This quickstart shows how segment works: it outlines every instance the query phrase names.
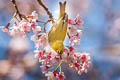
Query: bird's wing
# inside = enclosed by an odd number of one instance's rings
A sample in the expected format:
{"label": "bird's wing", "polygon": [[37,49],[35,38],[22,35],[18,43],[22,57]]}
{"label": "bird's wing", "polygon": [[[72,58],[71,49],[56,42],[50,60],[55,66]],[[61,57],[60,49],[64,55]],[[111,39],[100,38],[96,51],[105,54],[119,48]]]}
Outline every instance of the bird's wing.
{"label": "bird's wing", "polygon": [[56,41],[54,40],[59,40],[64,41],[66,35],[68,23],[68,17],[69,16],[65,15],[64,19],[62,18],[55,24],[49,32],[48,34],[48,38],[49,42]]}
{"label": "bird's wing", "polygon": [[58,38],[57,35],[58,37],[60,33],[59,32],[61,31],[59,31],[61,28],[63,24],[63,20],[61,19],[56,23],[55,23],[51,29],[48,34],[48,38],[49,42],[52,42],[59,39]]}

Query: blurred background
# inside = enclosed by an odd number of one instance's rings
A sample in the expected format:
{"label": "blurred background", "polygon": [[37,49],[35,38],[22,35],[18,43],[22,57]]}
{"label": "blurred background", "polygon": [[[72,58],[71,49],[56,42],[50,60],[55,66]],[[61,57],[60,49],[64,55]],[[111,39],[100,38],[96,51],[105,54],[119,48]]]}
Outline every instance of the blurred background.
{"label": "blurred background", "polygon": [[[64,71],[66,76],[66,80],[120,80],[120,0],[66,0],[67,2],[67,13],[69,14],[69,18],[74,18],[78,13],[81,16],[84,22],[83,28],[83,34],[81,38],[81,42],[79,46],[75,46],[82,52],[86,52],[90,53],[91,58],[92,62],[92,66],[87,74],[83,74],[80,76],[76,73],[64,66]],[[0,80],[46,80],[47,78],[42,74],[38,60],[37,61],[34,57],[33,49],[34,51],[34,45],[32,41],[30,41],[29,37],[32,33],[29,34],[27,39],[20,39],[22,38],[14,39],[12,38],[8,35],[0,31]],[[31,14],[32,11],[35,10],[39,13],[39,16],[40,20],[45,21],[49,18],[48,17],[46,13],[42,7],[37,3],[37,0],[16,0],[17,2],[18,7],[21,13],[27,15]],[[0,26],[3,26],[7,24],[10,20],[15,10],[10,0],[0,0]],[[58,17],[59,5],[58,6],[59,1],[65,1],[63,0],[42,0],[52,13],[55,19]],[[49,24],[47,25],[48,29],[47,30],[52,26]]]}

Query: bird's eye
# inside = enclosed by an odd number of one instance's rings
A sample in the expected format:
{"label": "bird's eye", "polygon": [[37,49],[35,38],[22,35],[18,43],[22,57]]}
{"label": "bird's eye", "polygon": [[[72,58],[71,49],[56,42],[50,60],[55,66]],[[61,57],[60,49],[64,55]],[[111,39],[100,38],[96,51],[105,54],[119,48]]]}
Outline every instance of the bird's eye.
{"label": "bird's eye", "polygon": [[60,50],[55,51],[58,53],[60,53]]}

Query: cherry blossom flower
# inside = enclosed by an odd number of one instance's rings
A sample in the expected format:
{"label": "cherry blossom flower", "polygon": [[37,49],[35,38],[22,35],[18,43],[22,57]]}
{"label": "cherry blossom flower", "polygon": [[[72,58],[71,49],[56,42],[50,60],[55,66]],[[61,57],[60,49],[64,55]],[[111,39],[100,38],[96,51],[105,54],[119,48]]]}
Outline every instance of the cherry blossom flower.
{"label": "cherry blossom flower", "polygon": [[69,36],[69,42],[73,44],[71,45],[79,44],[80,42],[79,37],[80,37],[82,33],[81,34],[81,30],[78,30],[76,29],[72,26],[73,27],[69,27],[68,38]]}
{"label": "cherry blossom flower", "polygon": [[79,27],[79,28],[83,25],[83,21],[81,19],[79,15],[77,15],[76,18],[72,19],[70,19],[68,20],[68,24],[74,25]]}
{"label": "cherry blossom flower", "polygon": [[31,28],[31,26],[29,26],[29,23],[23,20],[19,23],[19,28],[20,26],[22,32],[23,31],[26,32],[24,31],[30,32]]}
{"label": "cherry blossom flower", "polygon": [[39,67],[41,68],[43,73],[47,72],[50,67],[50,65],[44,65]]}
{"label": "cherry blossom flower", "polygon": [[32,29],[34,33],[34,34],[39,33],[40,33],[41,29],[41,27],[40,26],[36,26],[38,18],[38,15],[35,10],[31,15],[33,17],[29,18],[25,19],[27,18],[24,19],[24,18],[20,21],[14,21],[13,26],[9,28],[8,28],[10,24],[10,23],[6,25],[6,26],[2,28],[2,31],[7,33],[14,37],[24,37],[25,39],[26,35],[26,32],[30,32],[31,30]]}
{"label": "cherry blossom flower", "polygon": [[52,72],[49,72],[44,75],[47,76],[48,80],[64,80],[65,78],[64,72],[59,72],[61,73],[57,74],[57,71],[53,70]]}
{"label": "cherry blossom flower", "polygon": [[8,28],[4,27],[0,30],[2,30],[2,32],[9,33],[9,32]]}
{"label": "cherry blossom flower", "polygon": [[39,39],[35,41],[35,45],[36,47],[43,46],[47,46],[48,42],[47,41],[47,34],[46,33],[42,33],[38,35],[38,37]]}
{"label": "cherry blossom flower", "polygon": [[69,18],[68,23],[68,24],[72,24],[73,23],[71,18],[70,20]]}
{"label": "cherry blossom flower", "polygon": [[35,55],[35,58],[39,58],[41,60],[42,57],[44,57],[45,51],[46,50],[40,51],[42,50],[36,50],[34,51]]}
{"label": "cherry blossom flower", "polygon": [[90,60],[90,56],[86,53],[74,53],[74,60],[72,60],[72,64],[71,62],[70,67],[75,68],[76,72],[77,70],[79,75],[81,75],[83,72],[87,73],[87,71],[91,63]]}
{"label": "cherry blossom flower", "polygon": [[38,40],[38,35],[35,34],[31,36],[31,40],[35,42],[36,41]]}
{"label": "cherry blossom flower", "polygon": [[36,26],[33,30],[34,34],[40,33],[41,29],[41,27],[40,26]]}
{"label": "cherry blossom flower", "polygon": [[81,20],[79,15],[78,14],[74,20],[74,24],[78,26],[82,26],[83,23],[82,20]]}
{"label": "cherry blossom flower", "polygon": [[9,33],[9,29],[8,28],[10,24],[9,22],[5,27],[2,27],[1,31],[2,29],[2,33],[3,32]]}
{"label": "cherry blossom flower", "polygon": [[32,16],[34,17],[32,18],[38,20],[38,13],[35,11],[33,11],[31,15]]}
{"label": "cherry blossom flower", "polygon": [[51,72],[49,72],[44,75],[47,76],[47,80],[57,80],[57,74],[58,76],[57,72],[53,71]]}
{"label": "cherry blossom flower", "polygon": [[53,61],[58,62],[60,62],[60,56],[59,55],[55,55],[53,58]]}
{"label": "cherry blossom flower", "polygon": [[58,74],[57,79],[60,80],[64,80],[65,78],[64,72],[62,72]]}

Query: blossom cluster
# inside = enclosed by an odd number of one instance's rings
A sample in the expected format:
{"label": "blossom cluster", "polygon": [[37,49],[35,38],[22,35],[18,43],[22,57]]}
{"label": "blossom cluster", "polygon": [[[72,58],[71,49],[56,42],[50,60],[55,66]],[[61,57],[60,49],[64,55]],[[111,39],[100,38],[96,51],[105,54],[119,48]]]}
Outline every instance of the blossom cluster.
{"label": "blossom cluster", "polygon": [[[72,46],[66,47],[64,50],[64,52],[62,56],[62,61],[60,57],[60,56],[55,53],[50,46],[45,47],[43,50],[36,50],[35,53],[35,57],[39,59],[39,61],[41,64],[41,66],[40,66],[42,70],[42,71],[45,75],[46,76],[48,77],[48,80],[61,80],[65,79],[64,71],[63,73],[60,68],[60,70],[57,68],[62,66],[59,64],[64,63],[65,63],[70,67],[68,68],[72,68],[76,70],[79,75],[81,75],[83,73],[87,73],[89,67],[91,63],[90,60],[90,56],[86,53],[82,53],[75,51],[74,47]],[[53,69],[56,65],[56,69],[54,69],[51,71],[48,70],[51,69],[53,66]]]}
{"label": "blossom cluster", "polygon": [[41,27],[40,26],[36,26],[38,18],[38,13],[37,15],[36,11],[33,11],[31,15],[29,16],[31,17],[26,18],[22,18],[22,20],[15,20],[11,21],[14,22],[12,27],[9,27],[10,23],[4,27],[3,26],[2,31],[8,33],[10,36],[15,37],[24,37],[24,39],[27,35],[27,31],[28,33],[32,30],[34,34],[40,33],[41,29]]}
{"label": "blossom cluster", "polygon": [[[22,18],[22,20],[15,20],[12,27],[9,27],[9,24],[2,28],[2,31],[5,32],[14,37],[22,37],[24,38],[28,35],[26,34],[32,31],[34,33],[31,37],[31,40],[35,43],[35,47],[34,54],[35,52],[35,57],[38,58],[40,63],[41,63],[40,67],[43,73],[47,76],[48,80],[64,80],[66,78],[63,71],[62,72],[62,67],[61,65],[65,63],[66,64],[67,64],[69,68],[71,68],[75,69],[78,74],[81,75],[83,73],[87,73],[89,67],[91,63],[90,58],[90,56],[86,53],[77,52],[76,48],[75,50],[75,45],[79,45],[80,41],[80,37],[82,33],[82,32],[81,28],[83,23],[80,17],[78,16],[74,19],[69,19],[68,24],[69,24],[67,34],[70,45],[68,46],[64,46],[64,51],[61,57],[53,50],[49,44],[48,39],[48,35],[46,31],[42,31],[42,28],[37,24],[38,18],[38,13],[37,15],[36,11],[33,11],[31,15],[27,16],[25,17],[27,18]],[[62,56],[62,60],[61,58]]]}
{"label": "blossom cluster", "polygon": [[80,42],[80,40],[79,39],[82,33],[82,30],[80,29],[82,26],[83,22],[80,18],[78,14],[75,19],[71,20],[73,19],[69,19],[68,22],[68,24],[72,25],[70,26],[69,26],[68,30],[69,30],[67,34],[68,34],[70,44],[71,42],[72,44],[73,45],[77,44],[77,46]]}

